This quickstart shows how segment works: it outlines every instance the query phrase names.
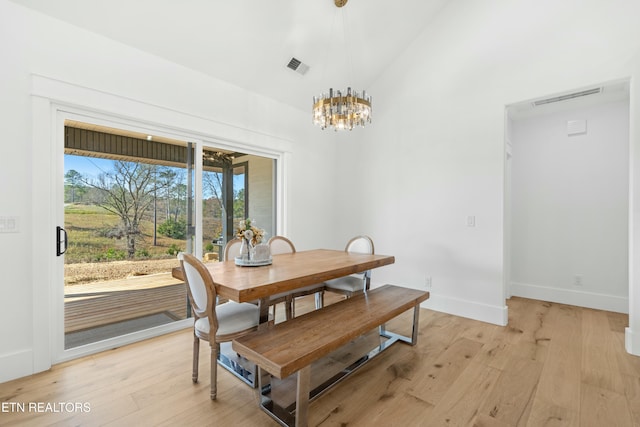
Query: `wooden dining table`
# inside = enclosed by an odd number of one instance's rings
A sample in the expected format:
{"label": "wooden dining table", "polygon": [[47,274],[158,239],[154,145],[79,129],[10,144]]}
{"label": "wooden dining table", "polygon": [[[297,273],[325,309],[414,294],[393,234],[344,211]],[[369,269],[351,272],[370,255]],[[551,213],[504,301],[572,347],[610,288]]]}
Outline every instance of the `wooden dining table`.
{"label": "wooden dining table", "polygon": [[[394,263],[394,256],[351,253],[341,250],[316,249],[292,253],[273,255],[271,264],[262,266],[238,266],[233,259],[205,264],[212,276],[219,297],[240,303],[258,301],[260,316],[259,321],[261,325],[266,326],[269,320],[269,300],[271,296],[311,285],[319,284],[328,280],[363,272]],[[218,354],[218,363],[247,384],[254,387],[258,385],[256,364],[248,365],[246,361],[239,358],[227,343],[223,343]],[[181,267],[172,269],[172,276],[178,280],[185,281]]]}
{"label": "wooden dining table", "polygon": [[[204,264],[211,274],[219,296],[237,302],[248,302],[259,301],[260,311],[260,323],[268,321],[268,302],[270,297],[274,295],[295,290],[310,285],[318,284],[328,280],[363,272],[379,267],[395,263],[395,256],[372,254],[349,253],[343,250],[315,249],[292,253],[273,255],[271,264],[263,266],[239,266],[232,260]],[[183,271],[179,267],[173,269],[172,274],[174,278],[184,281]]]}

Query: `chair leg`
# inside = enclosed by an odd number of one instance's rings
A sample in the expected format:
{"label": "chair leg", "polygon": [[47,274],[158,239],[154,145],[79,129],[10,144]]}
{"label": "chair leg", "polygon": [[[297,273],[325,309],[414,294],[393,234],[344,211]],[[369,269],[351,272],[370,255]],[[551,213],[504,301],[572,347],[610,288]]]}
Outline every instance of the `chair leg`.
{"label": "chair leg", "polygon": [[193,360],[192,377],[192,381],[197,384],[198,378],[199,355],[199,346],[200,340],[194,333],[193,354]]}
{"label": "chair leg", "polygon": [[211,365],[210,369],[211,375],[210,373],[211,379],[211,400],[216,400],[217,394],[217,356],[219,348],[219,344],[214,342],[210,343],[211,351]]}

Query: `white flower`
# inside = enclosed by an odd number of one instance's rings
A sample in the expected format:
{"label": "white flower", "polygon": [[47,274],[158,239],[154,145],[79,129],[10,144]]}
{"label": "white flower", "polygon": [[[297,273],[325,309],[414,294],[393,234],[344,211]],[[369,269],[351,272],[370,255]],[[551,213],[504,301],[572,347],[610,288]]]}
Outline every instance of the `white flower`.
{"label": "white flower", "polygon": [[265,231],[253,225],[251,219],[246,219],[238,222],[238,227],[236,231],[236,237],[250,240],[251,244],[254,245],[260,244],[265,235]]}

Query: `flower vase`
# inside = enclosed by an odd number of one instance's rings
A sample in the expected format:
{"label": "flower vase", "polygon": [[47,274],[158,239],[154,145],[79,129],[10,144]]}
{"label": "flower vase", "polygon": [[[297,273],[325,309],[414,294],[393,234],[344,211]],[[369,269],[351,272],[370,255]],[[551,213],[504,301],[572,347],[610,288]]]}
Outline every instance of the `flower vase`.
{"label": "flower vase", "polygon": [[250,241],[246,238],[243,238],[242,241],[240,251],[240,256],[242,260],[246,261],[250,261],[252,257],[251,258],[252,249]]}

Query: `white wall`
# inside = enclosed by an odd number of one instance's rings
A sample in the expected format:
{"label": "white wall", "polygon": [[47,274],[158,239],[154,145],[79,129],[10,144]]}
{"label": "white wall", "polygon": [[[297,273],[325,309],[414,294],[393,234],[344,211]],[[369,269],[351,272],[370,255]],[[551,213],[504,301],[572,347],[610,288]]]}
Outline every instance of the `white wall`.
{"label": "white wall", "polygon": [[[633,21],[640,11],[640,3],[617,0],[585,3],[577,0],[568,1],[516,2],[489,0],[452,2],[432,22],[426,23],[424,32],[405,50],[368,91],[374,96],[374,123],[362,133],[356,151],[366,168],[358,171],[345,168],[340,180],[357,182],[363,173],[367,184],[365,192],[355,194],[345,209],[361,212],[345,227],[370,229],[380,253],[390,252],[396,256],[396,264],[373,273],[373,281],[401,284],[419,288],[424,286],[426,276],[432,277],[432,296],[425,305],[439,310],[503,325],[507,320],[503,281],[504,115],[505,106],[516,102],[623,78],[640,76],[633,68],[640,45],[640,27]],[[476,217],[476,227],[467,227],[466,220],[469,215]],[[637,331],[639,321],[631,319]]]}
{"label": "white wall", "polygon": [[[331,141],[320,141],[320,135],[311,124],[308,115],[265,98],[34,12],[4,0],[0,0],[0,56],[4,59],[0,71],[0,131],[3,137],[0,147],[0,216],[18,217],[20,232],[0,234],[0,269],[4,272],[0,287],[0,382],[47,368],[49,303],[53,297],[47,284],[56,272],[48,258],[54,252],[53,231],[41,225],[50,223],[56,212],[34,209],[35,205],[53,206],[55,202],[48,191],[56,161],[53,148],[49,146],[51,129],[32,128],[34,114],[42,115],[40,98],[31,98],[32,90],[42,92],[47,82],[57,82],[59,102],[72,99],[84,108],[128,120],[141,120],[150,125],[202,135],[204,139],[251,148],[258,153],[263,149],[285,151],[285,158],[290,165],[282,196],[288,204],[284,220],[284,231],[302,247],[332,244],[326,232],[334,222],[330,211],[328,216],[314,217],[312,228],[305,219],[314,216],[317,207],[330,205],[327,195],[335,180],[324,172],[324,167],[334,157],[335,147]],[[47,77],[33,79],[33,74]]]}
{"label": "white wall", "polygon": [[[512,235],[511,294],[514,295],[628,313],[628,283],[629,101],[625,100],[597,106],[577,108],[513,121],[512,200]],[[587,133],[568,136],[567,122],[571,120],[586,120]],[[576,285],[576,275],[580,278],[580,285]]]}

